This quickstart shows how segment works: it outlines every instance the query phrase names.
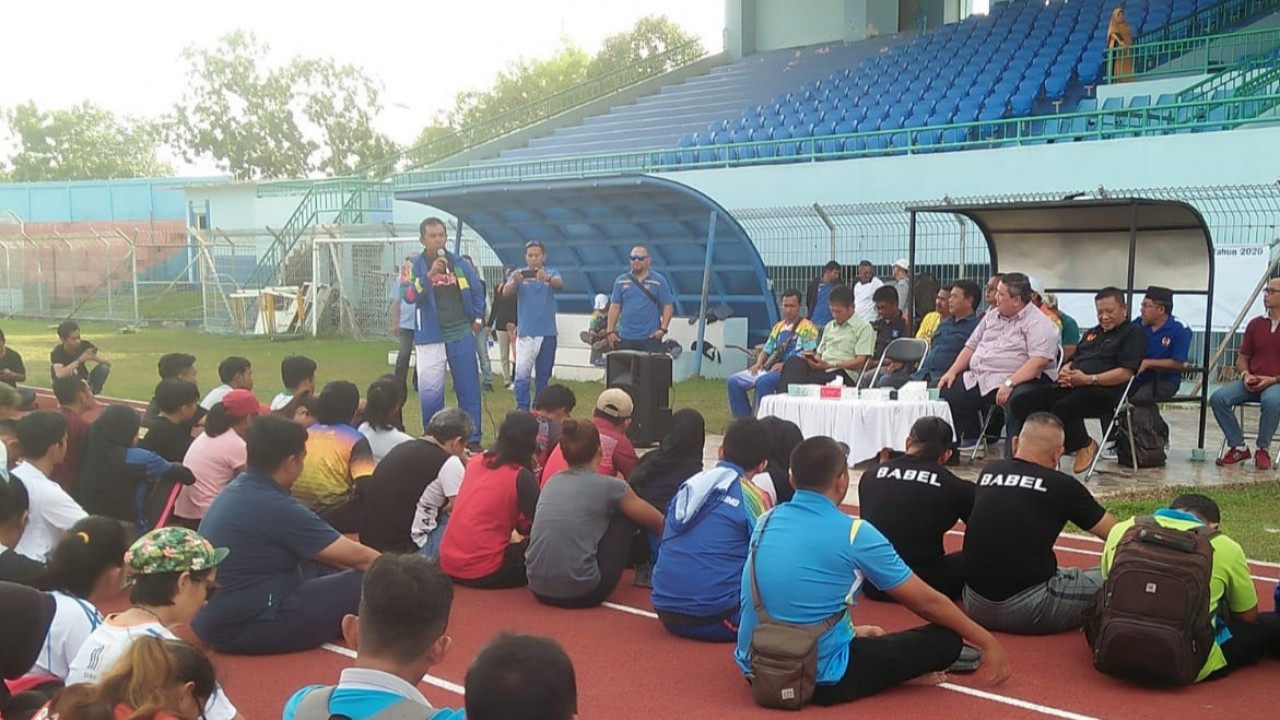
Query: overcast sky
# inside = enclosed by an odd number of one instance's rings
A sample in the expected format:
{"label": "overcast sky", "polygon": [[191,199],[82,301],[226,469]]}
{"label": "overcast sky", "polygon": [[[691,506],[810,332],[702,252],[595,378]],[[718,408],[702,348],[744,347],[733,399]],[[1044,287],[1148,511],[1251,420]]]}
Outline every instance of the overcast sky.
{"label": "overcast sky", "polygon": [[166,113],[182,93],[185,69],[178,56],[189,45],[211,45],[220,35],[239,28],[252,31],[268,42],[279,59],[294,56],[330,57],[356,65],[384,84],[384,111],[378,126],[398,142],[411,142],[436,111],[450,106],[457,91],[487,88],[495,74],[514,59],[550,56],[564,36],[593,54],[605,37],[629,29],[639,17],[664,13],[715,51],[723,47],[724,0],[437,0],[362,2],[255,0],[217,0],[201,3],[65,0],[0,0],[5,30],[0,45],[0,108],[32,100],[42,108],[65,107],[87,99],[118,114],[154,117]]}

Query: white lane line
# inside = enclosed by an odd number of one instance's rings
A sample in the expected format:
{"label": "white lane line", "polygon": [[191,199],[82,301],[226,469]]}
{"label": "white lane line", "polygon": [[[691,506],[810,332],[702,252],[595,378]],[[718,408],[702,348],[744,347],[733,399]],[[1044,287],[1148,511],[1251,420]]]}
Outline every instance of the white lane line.
{"label": "white lane line", "polygon": [[601,606],[622,612],[656,620],[658,619],[658,615],[653,612],[625,605],[609,602],[603,602]]}
{"label": "white lane line", "polygon": [[[465,695],[463,686],[428,674],[421,679],[423,683],[437,687],[460,696]],[[352,649],[330,643],[325,643],[321,648],[348,658],[355,659],[358,654]]]}
{"label": "white lane line", "polygon": [[1100,720],[1095,717],[1076,713],[1044,705],[997,694],[947,682],[937,686],[943,689],[1039,713],[1067,720]]}

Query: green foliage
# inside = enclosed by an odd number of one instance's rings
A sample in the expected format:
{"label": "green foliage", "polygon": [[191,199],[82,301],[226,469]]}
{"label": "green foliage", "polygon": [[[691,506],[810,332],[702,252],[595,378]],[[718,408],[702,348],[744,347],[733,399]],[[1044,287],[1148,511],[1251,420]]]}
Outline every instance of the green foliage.
{"label": "green foliage", "polygon": [[144,120],[120,119],[110,112],[87,102],[67,109],[42,110],[29,101],[0,114],[17,142],[18,148],[0,167],[0,179],[17,182],[104,179],[168,176],[174,171],[156,157],[156,152],[164,135],[158,123]]}
{"label": "green foliage", "polygon": [[189,162],[197,157],[210,157],[238,179],[305,177],[314,173],[343,174],[357,166],[395,152],[395,144],[372,127],[372,120],[381,109],[378,85],[357,67],[339,64],[330,59],[295,58],[286,65],[273,67],[269,61],[269,46],[251,33],[239,31],[223,36],[213,48],[189,48],[182,54],[187,66],[187,90],[175,109],[170,139]]}
{"label": "green foliage", "polygon": [[[665,60],[660,68],[654,70],[654,75],[674,69],[702,56],[704,50],[695,38],[665,16],[645,16],[629,30],[607,38],[598,53],[592,58],[565,38],[552,56],[544,59],[518,59],[497,75],[490,89],[481,91],[466,91],[458,94],[453,108],[438,118],[420,134],[419,142],[429,141],[446,133],[448,128],[459,130],[478,123],[491,121],[504,114],[598,76],[627,67],[637,62],[683,46],[684,50]],[[513,116],[511,130],[521,127],[525,120]]]}

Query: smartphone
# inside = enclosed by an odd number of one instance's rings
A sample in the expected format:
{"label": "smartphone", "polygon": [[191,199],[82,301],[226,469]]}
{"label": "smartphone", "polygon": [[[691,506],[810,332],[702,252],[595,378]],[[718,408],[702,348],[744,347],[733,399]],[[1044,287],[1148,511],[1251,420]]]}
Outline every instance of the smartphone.
{"label": "smartphone", "polygon": [[526,279],[537,278],[537,271],[526,269],[520,271],[521,276]]}

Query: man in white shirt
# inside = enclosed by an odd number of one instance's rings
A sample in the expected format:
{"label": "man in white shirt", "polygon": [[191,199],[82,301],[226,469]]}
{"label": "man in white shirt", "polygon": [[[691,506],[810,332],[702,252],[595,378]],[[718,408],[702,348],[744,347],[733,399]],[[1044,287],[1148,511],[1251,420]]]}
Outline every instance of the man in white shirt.
{"label": "man in white shirt", "polygon": [[873,298],[874,292],[884,284],[874,273],[874,267],[869,260],[863,260],[858,264],[857,280],[853,285],[855,306],[855,313],[870,324],[879,319]]}
{"label": "man in white shirt", "polygon": [[48,477],[54,467],[64,459],[67,448],[67,421],[61,414],[49,411],[37,411],[29,414],[17,423],[17,438],[23,449],[24,461],[12,470],[12,474],[23,481],[30,497],[30,515],[27,528],[14,551],[31,559],[44,562],[65,532],[87,514],[60,486]]}
{"label": "man in white shirt", "polygon": [[251,362],[246,358],[235,356],[229,356],[219,364],[218,372],[222,384],[212,389],[200,403],[200,407],[207,411],[211,410],[227,393],[234,389],[242,389],[252,391],[254,382]]}
{"label": "man in white shirt", "polygon": [[364,574],[358,615],[346,615],[341,625],[345,641],[359,650],[353,667],[343,670],[336,686],[309,686],[299,691],[286,703],[282,720],[326,720],[335,715],[360,720],[391,715],[411,717],[462,717],[448,712],[438,714],[417,686],[425,674],[445,657],[453,640],[446,634],[453,597],[452,583],[436,563],[414,554],[387,554],[376,559]]}

